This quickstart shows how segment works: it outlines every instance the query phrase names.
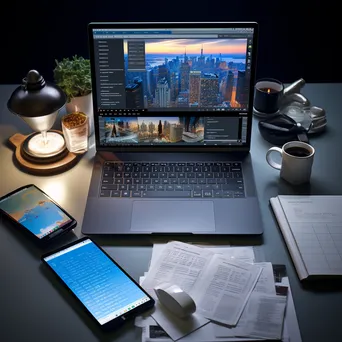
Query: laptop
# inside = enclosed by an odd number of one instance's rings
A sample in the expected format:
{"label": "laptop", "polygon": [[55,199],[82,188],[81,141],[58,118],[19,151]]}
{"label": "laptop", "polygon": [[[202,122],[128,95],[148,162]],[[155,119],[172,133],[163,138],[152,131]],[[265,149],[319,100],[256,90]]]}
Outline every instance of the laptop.
{"label": "laptop", "polygon": [[92,81],[96,151],[82,229],[83,234],[182,234],[261,235],[263,230],[250,155],[253,98],[258,30],[258,23],[203,22],[177,23],[173,22],[165,23],[149,22],[121,23],[90,23],[88,27]]}

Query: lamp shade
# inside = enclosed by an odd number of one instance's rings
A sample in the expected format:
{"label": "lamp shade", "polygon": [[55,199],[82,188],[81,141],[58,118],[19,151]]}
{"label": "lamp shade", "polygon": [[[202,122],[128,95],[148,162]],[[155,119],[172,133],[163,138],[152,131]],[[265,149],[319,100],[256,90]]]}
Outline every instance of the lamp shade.
{"label": "lamp shade", "polygon": [[65,94],[59,86],[45,81],[38,71],[34,70],[30,70],[27,75],[22,81],[21,85],[15,89],[7,103],[8,109],[13,113],[25,118],[35,118],[48,115],[61,109],[65,104],[67,99]]}

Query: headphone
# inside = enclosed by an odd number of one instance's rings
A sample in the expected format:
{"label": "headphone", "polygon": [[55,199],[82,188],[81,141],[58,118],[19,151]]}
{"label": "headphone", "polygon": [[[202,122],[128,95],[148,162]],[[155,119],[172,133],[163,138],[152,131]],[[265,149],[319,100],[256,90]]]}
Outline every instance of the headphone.
{"label": "headphone", "polygon": [[267,141],[275,145],[281,146],[290,141],[300,141],[304,142],[309,143],[308,134],[309,129],[310,131],[311,125],[307,130],[299,123],[287,115],[283,114],[278,114],[270,118],[262,121],[259,121],[258,125],[261,136]]}

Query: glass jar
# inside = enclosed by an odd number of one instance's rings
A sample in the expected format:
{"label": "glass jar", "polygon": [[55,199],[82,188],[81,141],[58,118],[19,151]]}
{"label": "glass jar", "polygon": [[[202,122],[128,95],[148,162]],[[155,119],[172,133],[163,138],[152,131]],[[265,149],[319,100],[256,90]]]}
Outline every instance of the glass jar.
{"label": "glass jar", "polygon": [[62,117],[62,129],[64,136],[67,148],[71,152],[80,154],[86,152],[88,149],[88,129],[89,131],[88,117],[85,113],[81,112],[73,112]]}

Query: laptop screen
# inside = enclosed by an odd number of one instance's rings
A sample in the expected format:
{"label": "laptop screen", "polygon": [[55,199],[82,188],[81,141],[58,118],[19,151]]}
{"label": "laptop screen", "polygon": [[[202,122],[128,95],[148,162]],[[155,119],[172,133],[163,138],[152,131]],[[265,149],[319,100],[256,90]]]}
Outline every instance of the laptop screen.
{"label": "laptop screen", "polygon": [[251,27],[203,28],[134,28],[101,27],[91,29],[92,39],[94,97],[96,111],[95,115],[97,135],[97,142],[100,147],[141,146],[168,146],[172,145],[185,146],[243,146],[249,143],[248,136],[250,120],[248,114],[250,110],[252,58],[255,28]]}

